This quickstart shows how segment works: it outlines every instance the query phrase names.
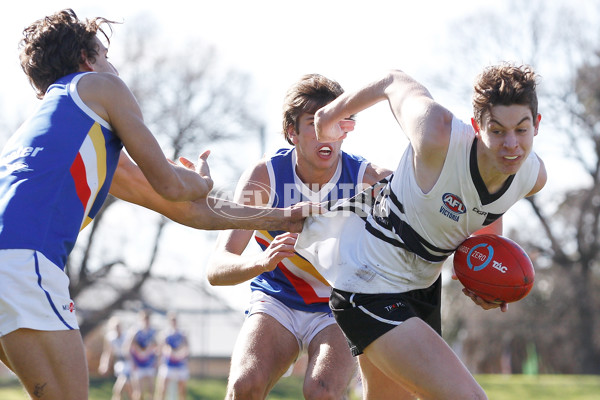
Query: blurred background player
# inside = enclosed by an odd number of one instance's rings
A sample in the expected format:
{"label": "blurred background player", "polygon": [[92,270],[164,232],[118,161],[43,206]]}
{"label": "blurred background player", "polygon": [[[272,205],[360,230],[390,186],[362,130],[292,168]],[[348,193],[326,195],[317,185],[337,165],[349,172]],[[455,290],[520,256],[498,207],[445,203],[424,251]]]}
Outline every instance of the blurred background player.
{"label": "blurred background player", "polygon": [[[346,341],[330,312],[328,299],[331,288],[311,264],[294,252],[296,234],[273,230],[261,230],[254,233],[256,240],[263,251],[257,254],[242,255],[254,235],[250,230],[231,230],[220,233],[208,270],[208,280],[213,285],[233,285],[250,280],[252,294],[246,317],[233,352],[226,399],[264,399],[277,381],[292,368],[299,355],[306,350],[308,363],[303,386],[305,399],[340,399],[345,397],[350,382],[356,371],[356,364],[349,353]],[[343,93],[342,87],[336,82],[317,74],[310,74],[303,77],[288,89],[283,106],[283,135],[292,148],[281,149],[272,156],[259,161],[244,174],[238,183],[235,200],[248,204],[283,207],[305,200],[316,202],[332,201],[351,196],[389,174],[389,170],[376,167],[362,158],[341,151],[341,141],[326,143],[317,142],[314,129],[314,112]],[[354,120],[347,119],[339,124],[347,131],[354,129]]]}
{"label": "blurred background player", "polygon": [[134,400],[151,400],[153,397],[157,367],[158,351],[157,332],[151,325],[149,310],[142,310],[139,315],[141,325],[138,329],[134,331],[129,344],[129,354],[131,359],[132,371],[132,378],[133,394]]}
{"label": "blurred background player", "polygon": [[179,330],[176,312],[169,312],[167,316],[169,327],[162,335],[159,345],[159,351],[160,363],[156,380],[155,400],[164,400],[167,393],[171,391],[171,385],[175,385],[176,396],[170,396],[169,399],[175,398],[179,400],[185,400],[189,375],[188,360],[190,352],[187,338],[183,331]]}
{"label": "blurred background player", "polygon": [[122,393],[126,394],[128,399],[133,399],[133,393],[130,379],[131,371],[131,367],[129,358],[126,353],[126,334],[118,317],[111,317],[107,324],[107,330],[104,339],[103,351],[101,355],[98,370],[100,374],[106,375],[112,366],[113,373],[116,379],[113,387],[111,400],[122,400]]}

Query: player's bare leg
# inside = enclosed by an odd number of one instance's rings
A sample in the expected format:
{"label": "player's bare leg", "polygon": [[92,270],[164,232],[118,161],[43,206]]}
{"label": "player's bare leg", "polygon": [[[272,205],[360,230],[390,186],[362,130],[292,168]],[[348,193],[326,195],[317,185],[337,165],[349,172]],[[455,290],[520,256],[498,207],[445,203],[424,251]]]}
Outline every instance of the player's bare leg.
{"label": "player's bare leg", "polygon": [[113,387],[111,400],[121,400],[122,396],[122,393],[126,393],[128,399],[133,399],[133,390],[128,378],[124,375],[119,375],[116,379],[115,383]]}
{"label": "player's bare leg", "polygon": [[380,370],[363,354],[358,357],[362,381],[363,400],[387,400],[391,399],[398,400],[417,400],[416,394],[412,393],[405,387],[387,376]]}
{"label": "player's bare leg", "polygon": [[178,400],[184,400],[186,399],[187,391],[187,381],[183,380],[178,380],[177,382],[177,386]]}
{"label": "player's bare leg", "polygon": [[156,378],[156,383],[153,400],[164,400],[166,395],[166,391],[169,384],[169,379],[165,377],[160,376]]}
{"label": "player's bare leg", "polygon": [[376,340],[365,349],[364,354],[378,368],[390,378],[405,386],[410,390],[414,390],[422,400],[436,399],[453,400],[483,400],[488,399],[483,390],[460,360],[441,337],[428,325],[419,318],[410,318]]}
{"label": "player's bare leg", "polygon": [[352,356],[345,337],[336,323],[325,328],[314,337],[308,348],[308,364],[303,387],[304,398],[308,400],[315,399],[344,399],[350,383],[357,369],[356,362]]}
{"label": "player's bare leg", "polygon": [[0,361],[8,368],[12,371],[12,368],[9,361],[8,360],[1,343],[1,340],[0,343]]}
{"label": "player's bare leg", "polygon": [[141,377],[137,377],[132,380],[133,384],[133,400],[152,400],[154,392],[154,384],[155,376],[143,376]]}
{"label": "player's bare leg", "polygon": [[51,331],[40,331],[28,329],[19,329],[0,338],[1,343],[8,363],[18,377],[29,394],[33,399],[42,398],[46,400],[79,400],[88,398],[88,372],[82,339],[79,330]]}
{"label": "player's bare leg", "polygon": [[298,343],[295,337],[287,329],[271,316],[260,313],[252,315],[245,320],[233,350],[230,373],[228,383],[226,399],[231,400],[235,399],[246,400],[264,399],[275,384],[285,373],[297,357],[299,353]]}

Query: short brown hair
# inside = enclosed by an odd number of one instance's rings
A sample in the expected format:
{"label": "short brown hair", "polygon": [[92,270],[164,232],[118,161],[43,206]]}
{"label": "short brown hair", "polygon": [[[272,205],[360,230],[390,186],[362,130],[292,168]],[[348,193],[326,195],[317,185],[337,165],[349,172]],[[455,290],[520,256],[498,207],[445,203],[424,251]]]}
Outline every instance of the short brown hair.
{"label": "short brown hair", "polygon": [[534,121],[538,113],[538,101],[536,91],[537,82],[536,81],[537,77],[532,67],[526,65],[518,66],[507,63],[503,64],[487,67],[476,79],[474,86],[473,105],[474,118],[478,124],[482,124],[482,119],[484,114],[491,111],[492,107],[498,105],[511,105],[515,104],[526,105],[530,108]]}
{"label": "short brown hair", "polygon": [[287,92],[284,100],[283,109],[283,134],[289,144],[293,144],[288,135],[288,131],[289,127],[293,127],[296,132],[298,131],[298,121],[300,116],[304,113],[314,114],[319,109],[328,104],[342,94],[344,91],[340,84],[335,81],[318,74],[308,74],[301,77],[300,80],[290,87]]}
{"label": "short brown hair", "polygon": [[109,43],[109,37],[101,27],[102,23],[110,26],[113,21],[98,17],[90,20],[80,21],[72,9],[66,9],[36,21],[24,29],[22,39],[19,44],[20,52],[20,62],[22,68],[36,92],[37,98],[42,98],[49,86],[59,78],[78,71],[82,58],[83,52],[92,62],[98,54],[98,50],[95,38],[98,32],[102,33]]}

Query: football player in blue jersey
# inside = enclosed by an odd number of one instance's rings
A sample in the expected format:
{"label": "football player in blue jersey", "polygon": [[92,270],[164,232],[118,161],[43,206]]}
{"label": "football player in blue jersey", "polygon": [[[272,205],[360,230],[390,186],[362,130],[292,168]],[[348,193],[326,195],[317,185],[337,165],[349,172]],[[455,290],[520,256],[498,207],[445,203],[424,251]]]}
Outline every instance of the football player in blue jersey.
{"label": "football player in blue jersey", "polygon": [[153,398],[154,386],[158,365],[159,349],[156,330],[151,323],[151,314],[149,310],[141,310],[139,314],[140,325],[134,329],[128,341],[128,353],[131,363],[131,378],[133,390],[133,400],[149,400]]}
{"label": "football player in blue jersey", "polygon": [[[218,238],[216,250],[209,265],[208,278],[212,285],[235,285],[249,280],[252,293],[244,323],[233,351],[226,399],[264,399],[278,380],[292,369],[297,358],[305,351],[309,359],[302,390],[306,399],[343,399],[357,367],[348,350],[345,338],[332,317],[328,304],[330,287],[312,265],[294,252],[296,234],[280,230],[231,230],[222,232]],[[388,175],[391,171],[375,166],[362,158],[342,151],[340,141],[325,143],[317,142],[314,129],[314,112],[344,92],[339,83],[318,74],[308,74],[290,87],[285,97],[283,109],[283,136],[292,147],[281,149],[273,155],[260,160],[245,173],[238,183],[235,200],[249,204],[274,207],[287,207],[299,201],[332,202],[350,196]],[[262,250],[253,254],[242,254],[254,236]],[[354,129],[353,119],[346,118],[338,124],[346,131]]]}
{"label": "football player in blue jersey", "polygon": [[[20,54],[21,65],[41,101],[37,109],[8,141],[0,155],[0,359],[16,374],[31,397],[52,400],[79,400],[88,398],[88,372],[82,339],[78,328],[75,303],[70,299],[68,278],[64,271],[66,260],[74,245],[80,230],[93,220],[109,192],[117,197],[157,211],[178,222],[200,229],[265,228],[298,231],[310,206],[294,207],[286,210],[245,207],[208,196],[213,184],[207,163],[208,151],[199,156],[197,166],[183,158],[180,166],[169,162],[144,122],[137,101],[108,59],[107,48],[98,36],[108,39],[102,27],[112,22],[102,18],[81,21],[72,10],[67,9],[40,19],[24,29]],[[124,146],[133,161],[122,151]]]}
{"label": "football player in blue jersey", "polygon": [[178,325],[178,319],[177,315],[173,310],[167,313],[168,327],[162,335],[159,341],[160,354],[161,358],[156,381],[155,400],[165,400],[169,386],[173,383],[176,387],[177,397],[178,400],[186,400],[187,382],[189,378],[189,369],[188,362],[190,351],[188,340],[186,335]]}

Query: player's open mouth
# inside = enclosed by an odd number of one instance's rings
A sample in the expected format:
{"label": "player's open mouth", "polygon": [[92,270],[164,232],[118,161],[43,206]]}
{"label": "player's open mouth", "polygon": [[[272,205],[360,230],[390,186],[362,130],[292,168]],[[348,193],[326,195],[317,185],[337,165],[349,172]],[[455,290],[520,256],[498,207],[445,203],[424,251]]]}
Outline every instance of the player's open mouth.
{"label": "player's open mouth", "polygon": [[515,160],[520,156],[504,156],[505,159],[510,160]]}
{"label": "player's open mouth", "polygon": [[325,156],[329,156],[332,152],[332,148],[328,146],[323,146],[325,147],[320,148],[318,152],[320,153],[318,154]]}

